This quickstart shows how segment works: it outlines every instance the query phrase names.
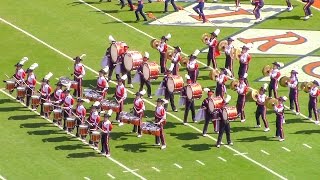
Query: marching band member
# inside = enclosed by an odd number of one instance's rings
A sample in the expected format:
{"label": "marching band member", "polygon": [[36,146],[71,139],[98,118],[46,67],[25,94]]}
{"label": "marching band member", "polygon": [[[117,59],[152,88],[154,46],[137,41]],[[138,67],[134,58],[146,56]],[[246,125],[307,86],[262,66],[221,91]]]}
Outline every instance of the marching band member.
{"label": "marching band member", "polygon": [[206,21],[206,20],[205,16],[203,12],[204,6],[204,0],[198,0],[198,4],[197,5],[193,7],[193,10],[199,15],[199,19],[202,18],[204,24]]}
{"label": "marching band member", "polygon": [[64,94],[62,88],[63,84],[62,86],[61,82],[58,82],[56,85],[56,89],[54,91],[51,95],[51,99],[53,100],[55,104],[61,104],[64,98]]}
{"label": "marching band member", "polygon": [[[91,136],[92,132],[98,129],[98,126],[100,122],[100,116],[97,110],[98,109],[100,104],[99,102],[96,102],[92,105],[90,114],[88,120],[87,120],[89,124],[89,132]],[[94,145],[94,148],[97,149],[98,149],[98,143],[94,142],[90,140],[89,139],[89,144]]]}
{"label": "marching band member", "polygon": [[181,53],[182,50],[181,49],[179,46],[175,46],[177,47],[174,47],[174,53],[172,57],[172,64],[174,64],[174,69],[173,67],[172,74],[174,75],[178,75],[179,73],[179,66],[180,68],[179,62],[180,62],[182,58],[180,53]]}
{"label": "marching band member", "polygon": [[[213,99],[213,94],[215,93],[208,88],[204,88],[204,91],[207,92],[208,97],[203,100],[201,107],[205,112],[205,121],[203,129],[203,133],[202,133],[205,138],[207,135],[207,130],[209,123],[212,119],[212,115],[209,109],[209,102],[212,97]],[[215,124],[214,125],[215,130],[217,130]]]}
{"label": "marching band member", "polygon": [[99,77],[97,79],[97,87],[96,87],[98,91],[98,92],[103,96],[104,100],[107,93],[107,91],[109,87],[109,85],[106,78],[105,77],[105,76],[107,73],[109,69],[108,65],[107,67],[104,67],[106,68],[100,70],[99,73]]}
{"label": "marching band member", "polygon": [[236,5],[235,11],[238,11],[240,6],[240,0],[235,0],[235,7]]}
{"label": "marching band member", "polygon": [[[85,123],[86,109],[83,104],[83,102],[91,102],[86,99],[84,99],[78,98],[77,101],[76,110],[75,108],[76,120],[76,137],[79,137],[79,125],[83,124]],[[85,137],[80,137],[83,139],[85,139]]]}
{"label": "marching band member", "polygon": [[318,90],[319,82],[316,80],[313,81],[313,86],[311,88],[309,92],[309,96],[308,109],[308,118],[311,119],[312,119],[312,110],[315,116],[316,124],[319,124],[318,116],[317,105],[318,100],[317,99],[320,93],[319,88]]}
{"label": "marching band member", "polygon": [[[67,129],[66,126],[66,119],[72,115],[72,110],[74,102],[74,100],[71,94],[70,95],[70,91],[68,88],[64,91],[65,95],[63,102],[63,108],[62,106],[64,117],[64,122],[63,129],[65,130]],[[69,133],[72,130],[68,129]]]}
{"label": "marching band member", "polygon": [[246,98],[246,94],[248,90],[248,87],[244,81],[244,79],[242,76],[239,80],[239,84],[240,85],[236,86],[236,90],[238,94],[236,109],[237,108],[238,115],[239,113],[241,120],[241,122],[245,122],[246,120],[245,118],[245,114],[244,110]]}
{"label": "marching band member", "polygon": [[110,46],[107,49],[105,55],[103,62],[104,60],[104,62],[102,66],[102,68],[105,68],[107,65],[109,68],[108,73],[108,77],[107,81],[109,82],[112,78],[112,75],[114,70],[116,66],[116,62],[115,64],[112,60],[111,53],[111,45],[117,41],[115,40],[110,34],[108,38],[110,42]]}
{"label": "marching band member", "polygon": [[[20,86],[18,85],[22,85],[21,83],[23,82],[25,77],[26,77],[26,73],[23,69],[22,67],[27,60],[28,62],[28,58],[27,57],[23,57],[16,65],[15,63],[16,71],[15,69],[15,74],[13,76],[16,82],[15,83],[15,87]],[[15,99],[20,100],[20,98],[18,97]],[[12,90],[10,93],[11,93],[14,91]]]}
{"label": "marching band member", "polygon": [[300,110],[298,96],[298,81],[297,74],[298,74],[297,70],[293,69],[291,72],[290,81],[288,82],[286,82],[290,90],[289,91],[290,108],[292,110],[294,110],[294,106],[295,104],[296,111],[296,115],[300,114]]}
{"label": "marching band member", "polygon": [[84,54],[83,53],[80,57],[78,56],[73,59],[75,61],[74,66],[74,74],[73,72],[74,78],[74,82],[75,80],[78,84],[78,85],[73,94],[76,97],[81,97],[82,95],[82,83],[83,77],[85,74],[85,70],[84,66],[81,62],[86,55]]}
{"label": "marching band member", "polygon": [[287,8],[288,11],[292,11],[293,9],[293,7],[290,0],[286,0]]}
{"label": "marching band member", "polygon": [[143,1],[144,0],[138,0],[138,6],[136,10],[135,9],[136,21],[140,21],[140,19],[138,13],[140,13],[144,20],[145,21],[147,21],[147,19],[143,11],[143,6],[144,8]]}
{"label": "marching band member", "polygon": [[218,45],[217,35],[218,36],[220,32],[220,29],[216,29],[215,31],[211,33],[211,38],[206,40],[206,44],[208,45],[209,49],[207,56],[207,68],[211,67],[210,66],[211,61],[213,65],[213,69],[215,69],[217,68],[216,57],[220,55]]}
{"label": "marching band member", "polygon": [[282,64],[278,62],[273,62],[275,63],[271,63],[273,64],[273,68],[270,72],[270,80],[271,78],[270,82],[268,92],[269,90],[269,95],[270,99],[272,96],[272,92],[274,93],[274,97],[277,98],[278,98],[278,94],[277,89],[278,91],[278,85],[279,79],[281,75],[280,70],[278,68],[282,66]]}
{"label": "marching band member", "polygon": [[216,96],[220,96],[220,97],[224,98],[224,96],[226,92],[226,88],[225,83],[228,79],[227,75],[232,73],[227,69],[225,68],[221,68],[221,70],[219,74],[216,78],[217,83],[215,92]]}
{"label": "marching band member", "polygon": [[[26,95],[26,106],[29,107],[30,103],[31,96],[35,93],[34,92],[36,84],[37,80],[36,82],[36,77],[33,71],[39,66],[37,65],[39,64],[35,63],[31,65],[30,68],[27,69],[26,86],[27,84]],[[30,108],[34,109],[37,107],[32,107]]]}
{"label": "marching band member", "polygon": [[[242,47],[241,55],[240,53],[239,58],[239,62],[240,64],[238,72],[239,80],[242,77],[244,77],[245,73],[248,73],[249,63],[251,61],[251,57],[249,53],[248,52],[249,48],[253,45],[249,44],[247,44]],[[247,80],[245,80],[245,81],[247,85],[249,84]]]}
{"label": "marching band member", "polygon": [[176,13],[177,12],[179,11],[174,1],[175,0],[165,0],[165,6],[164,13],[168,13],[168,5],[169,1],[170,1]]}
{"label": "marching band member", "polygon": [[253,5],[255,6],[253,12],[255,16],[256,20],[256,23],[258,23],[262,21],[262,19],[260,15],[261,11],[261,9],[264,5],[264,0],[252,0],[252,5]]}
{"label": "marching band member", "polygon": [[167,100],[162,99],[158,98],[157,101],[157,105],[155,111],[155,123],[160,129],[160,136],[155,136],[155,141],[156,145],[160,146],[160,140],[161,142],[161,149],[165,149],[166,147],[166,145],[164,133],[164,128],[163,128],[166,122],[166,111],[163,105],[167,103]]}
{"label": "marching band member", "polygon": [[126,53],[127,53],[129,47],[126,43],[124,46],[124,53],[122,55],[118,56],[116,65],[115,69],[116,67],[116,77],[117,79],[121,78],[120,74],[121,72],[122,76],[126,74],[126,76],[128,80],[128,82],[127,80],[129,86],[131,87],[129,88],[133,88],[131,76],[131,72],[126,70],[125,66],[124,65],[124,58]]}
{"label": "marching band member", "polygon": [[276,113],[276,134],[275,136],[280,138],[279,140],[280,142],[285,140],[284,137],[283,125],[284,119],[284,107],[283,102],[287,100],[287,97],[285,96],[278,98],[278,103],[279,101],[278,105],[273,104],[275,113]]}
{"label": "marching band member", "polygon": [[158,52],[159,50],[160,56],[160,61],[161,73],[165,73],[166,67],[166,55],[168,47],[166,43],[171,37],[171,36],[170,32],[167,36],[163,36],[161,37],[161,41],[159,45],[157,47]]}
{"label": "marching band member", "polygon": [[257,124],[256,127],[259,128],[261,127],[260,122],[260,115],[264,123],[265,128],[264,132],[270,131],[269,124],[268,126],[268,121],[266,117],[266,109],[267,111],[265,104],[266,97],[265,92],[267,90],[268,84],[266,83],[265,82],[264,86],[259,89],[259,94],[256,95],[257,100],[256,102],[257,108],[255,113],[256,121]]}
{"label": "marching band member", "polygon": [[50,114],[48,113],[44,113],[43,104],[44,103],[48,102],[50,100],[50,96],[52,89],[50,85],[49,84],[49,80],[52,76],[53,75],[50,71],[42,80],[42,82],[40,90],[39,91],[41,92],[40,109],[41,107],[40,114],[40,115],[46,117],[44,118],[48,118]]}
{"label": "marching band member", "polygon": [[[134,9],[133,5],[132,0],[127,0],[129,7],[130,7],[130,11],[133,11]],[[124,0],[120,0],[121,8],[122,10],[125,6],[125,4]]]}
{"label": "marching band member", "polygon": [[146,93],[145,90],[143,90],[141,91],[136,93],[136,97],[133,102],[134,106],[133,107],[133,112],[134,116],[140,117],[139,118],[139,125],[134,125],[133,128],[132,132],[136,133],[137,131],[138,133],[138,138],[142,137],[141,128],[140,126],[142,122],[143,115],[144,115],[145,108],[144,99],[143,101],[142,96]]}
{"label": "marching band member", "polygon": [[122,110],[123,110],[124,102],[124,101],[127,97],[127,91],[123,83],[126,80],[127,76],[126,74],[124,75],[120,78],[118,80],[118,85],[117,83],[116,88],[115,94],[114,96],[117,102],[120,106],[120,111],[116,113],[116,119],[119,123],[119,126],[122,126],[123,124],[123,122],[120,122],[119,115]]}
{"label": "marching band member", "polygon": [[196,59],[197,59],[197,57],[200,52],[197,48],[194,53],[189,56],[189,62],[187,63],[187,67],[188,75],[190,76],[192,84],[193,82],[194,84],[197,80],[199,73],[199,66]]}
{"label": "marching band member", "polygon": [[234,76],[233,65],[233,60],[231,56],[232,49],[234,48],[233,44],[231,43],[235,40],[234,39],[233,37],[229,37],[227,40],[228,44],[226,45],[224,49],[226,57],[225,64],[225,68],[229,69],[230,72],[231,70],[232,76]]}
{"label": "marching band member", "polygon": [[304,20],[307,20],[314,15],[312,13],[311,11],[311,8],[310,8],[313,3],[314,5],[314,0],[303,0],[301,1],[306,3],[303,9],[304,9],[305,15]]}
{"label": "marching band member", "polygon": [[[220,109],[218,109],[217,112],[219,120],[219,130],[218,137],[216,145],[217,148],[220,148],[223,134],[224,134],[225,131],[226,134],[227,144],[232,146],[233,144],[232,140],[231,142],[230,129],[230,124],[228,119],[224,119],[222,113],[222,108]],[[227,106],[225,103],[224,106]]]}
{"label": "marching band member", "polygon": [[187,86],[191,84],[191,80],[189,75],[185,74],[187,75],[185,76],[187,80],[187,85],[185,86],[184,87],[181,92],[181,97],[184,97],[185,99],[185,105],[184,120],[183,124],[185,125],[187,124],[188,114],[191,109],[192,121],[195,122],[195,110],[194,99],[189,99],[187,96]]}
{"label": "marching band member", "polygon": [[[138,73],[140,78],[140,86],[139,91],[142,91],[145,83],[146,86],[147,88],[147,94],[150,99],[152,99],[151,92],[151,84],[150,80],[146,80],[143,75],[143,62],[140,67],[137,70]],[[149,59],[149,53],[147,52],[145,52],[143,59],[144,62],[147,62]]]}
{"label": "marching band member", "polygon": [[[172,111],[176,112],[178,111],[175,105],[174,98],[174,93],[169,91],[169,89],[167,85],[168,78],[172,75],[173,64],[171,64],[170,68],[167,70],[166,71],[164,78],[162,82],[162,85],[165,90],[164,93],[165,98],[168,102],[169,99],[172,109]],[[166,111],[168,107],[168,104],[166,103],[164,105]]]}
{"label": "marching band member", "polygon": [[102,149],[101,151],[102,155],[107,155],[105,156],[110,157],[110,146],[109,148],[110,134],[111,132],[113,127],[111,121],[109,119],[111,116],[112,111],[107,111],[109,112],[104,114],[104,119],[102,123],[101,122],[102,135],[101,139]]}

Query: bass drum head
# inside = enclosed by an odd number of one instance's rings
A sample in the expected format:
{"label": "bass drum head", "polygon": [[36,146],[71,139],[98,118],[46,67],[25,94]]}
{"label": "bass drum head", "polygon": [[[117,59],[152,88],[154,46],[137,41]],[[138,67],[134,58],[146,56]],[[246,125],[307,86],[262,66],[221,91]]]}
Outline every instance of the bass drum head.
{"label": "bass drum head", "polygon": [[149,65],[148,64],[144,64],[143,67],[143,71],[142,69],[143,73],[144,79],[148,80],[150,77],[150,72]]}
{"label": "bass drum head", "polygon": [[112,44],[111,47],[111,51],[110,49],[111,54],[111,58],[112,62],[116,62],[118,57],[118,49],[116,45],[117,44]]}
{"label": "bass drum head", "polygon": [[224,108],[222,113],[223,117],[223,120],[228,120],[228,112],[226,108]]}
{"label": "bass drum head", "polygon": [[126,53],[124,57],[124,64],[125,68],[127,71],[131,71],[133,67],[133,59],[131,54],[127,53]]}
{"label": "bass drum head", "polygon": [[191,86],[187,86],[186,92],[187,96],[188,99],[192,99],[193,97],[193,92]]}
{"label": "bass drum head", "polygon": [[170,92],[174,92],[175,86],[173,78],[169,78],[167,81],[167,85],[169,93]]}

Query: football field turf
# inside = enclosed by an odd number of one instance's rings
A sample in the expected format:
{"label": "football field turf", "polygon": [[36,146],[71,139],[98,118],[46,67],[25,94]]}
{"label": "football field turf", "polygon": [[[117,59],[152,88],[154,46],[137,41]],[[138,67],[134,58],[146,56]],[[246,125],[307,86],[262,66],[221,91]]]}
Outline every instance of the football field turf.
{"label": "football field turf", "polygon": [[[254,102],[247,102],[245,108],[247,121],[243,124],[238,121],[231,123],[233,146],[223,146],[219,149],[214,146],[218,134],[213,134],[213,126],[209,124],[209,137],[201,137],[203,123],[189,123],[186,127],[182,123],[184,108],[179,106],[179,112],[172,112],[169,104],[165,131],[167,147],[164,151],[154,145],[154,136],[144,135],[139,139],[131,132],[132,126],[127,124],[121,127],[115,123],[111,138],[111,158],[104,157],[72,135],[65,132],[14,100],[5,90],[1,89],[0,94],[1,130],[0,167],[0,179],[114,179],[226,179],[318,179],[320,175],[317,166],[320,159],[319,126],[302,116],[308,114],[308,95],[300,90],[299,98],[302,115],[298,116],[289,110],[285,111],[286,124],[284,124],[285,142],[279,142],[275,137],[275,114],[270,110],[267,114],[271,131],[263,133],[263,128],[254,128],[256,123],[254,115],[256,107]],[[40,66],[35,71],[39,82],[49,71],[54,74],[50,83],[53,87],[59,77],[71,74],[73,65],[72,58],[83,53],[88,54],[83,62],[86,66],[86,74],[84,80],[84,88],[90,88],[90,84],[95,86],[97,73],[100,69],[100,62],[109,44],[107,37],[111,34],[115,39],[126,41],[131,50],[146,51],[150,52],[150,60],[158,62],[159,53],[150,47],[150,40],[171,33],[173,37],[168,42],[171,46],[180,45],[184,53],[190,54],[196,49],[202,49],[206,47],[200,40],[202,34],[214,31],[217,27],[205,27],[150,25],[143,22],[135,23],[134,13],[125,8],[121,10],[117,2],[111,2],[56,0],[45,1],[37,0],[23,0],[17,1],[1,0],[0,5],[0,14],[1,60],[0,64],[1,80],[7,79],[5,74],[11,76],[14,72],[13,65],[26,55],[29,59],[24,67],[28,67],[36,61]],[[222,30],[217,40],[221,40],[249,29],[268,29],[320,31],[318,10],[312,9],[314,16],[307,21],[301,20],[303,3],[293,1],[294,9],[291,13],[284,11],[269,18],[258,24],[242,28],[236,27],[218,27]],[[257,89],[265,83],[256,81],[262,77],[261,70],[265,65],[278,61],[288,64],[297,61],[304,56],[315,56],[320,58],[320,47],[311,47],[313,51],[306,50],[305,54],[294,53],[290,54],[259,54],[251,53],[253,57],[250,65],[248,78],[250,86]],[[145,3],[145,11],[161,18],[164,4],[160,2]],[[198,81],[205,87],[215,88],[216,82],[209,79],[209,72],[200,65],[201,69]],[[153,121],[155,97],[151,100],[146,98],[146,108],[144,121]],[[135,88],[130,90],[125,105],[126,112],[132,107],[133,95],[139,89],[136,83]],[[229,105],[235,105],[237,96],[235,92],[228,88],[228,93],[233,97]],[[162,78],[152,82],[153,96]],[[284,6],[286,2],[272,0],[265,3]],[[108,98],[112,98],[115,86],[114,81],[110,86]],[[288,88],[281,87],[278,94],[288,96]],[[206,64],[206,53],[201,53],[197,59]],[[217,59],[219,67],[224,66],[224,54]],[[200,107],[205,94],[201,100],[196,100],[196,110]],[[178,106],[179,95],[175,95],[175,101]],[[235,60],[235,73],[238,69],[238,62]],[[182,6],[188,6],[192,3],[179,3]],[[186,71],[183,67],[181,71],[182,76]],[[220,3],[234,3],[228,0]],[[244,0],[243,5],[250,2]],[[319,35],[313,38],[319,39]]]}

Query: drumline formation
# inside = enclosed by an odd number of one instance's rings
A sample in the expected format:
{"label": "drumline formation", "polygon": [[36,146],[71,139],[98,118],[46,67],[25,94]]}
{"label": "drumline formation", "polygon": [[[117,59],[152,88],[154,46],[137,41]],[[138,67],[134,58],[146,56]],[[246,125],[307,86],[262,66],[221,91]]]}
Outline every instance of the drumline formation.
{"label": "drumline formation", "polygon": [[[109,38],[110,44],[102,61],[103,68],[99,72],[95,89],[82,89],[82,81],[85,74],[85,69],[82,62],[86,54],[75,57],[73,80],[67,77],[60,77],[53,92],[48,80],[54,75],[49,73],[42,79],[40,89],[36,90],[36,77],[34,71],[38,66],[37,62],[32,64],[25,72],[22,67],[28,58],[24,57],[16,65],[16,72],[10,79],[5,81],[7,90],[11,93],[16,89],[17,93],[17,101],[23,101],[26,97],[26,106],[36,110],[40,105],[40,115],[50,119],[51,112],[53,116],[53,122],[63,127],[63,129],[72,132],[76,127],[76,136],[85,141],[86,137],[90,136],[89,142],[96,150],[100,141],[102,145],[102,153],[110,156],[109,142],[112,123],[109,119],[113,111],[116,113],[116,119],[121,127],[124,123],[133,125],[133,132],[137,132],[139,138],[144,134],[154,135],[156,145],[162,149],[166,148],[164,129],[167,120],[166,113],[169,101],[173,112],[177,112],[174,100],[174,94],[180,94],[179,105],[185,106],[183,124],[188,124],[188,113],[191,109],[191,120],[196,123],[204,119],[203,136],[207,136],[208,123],[213,122],[215,132],[219,133],[216,147],[220,147],[222,136],[226,131],[228,145],[233,145],[230,136],[230,126],[229,121],[235,121],[238,117],[242,123],[246,121],[244,108],[247,101],[255,101],[257,106],[256,113],[257,128],[260,128],[260,115],[263,120],[266,132],[270,130],[266,116],[266,108],[273,109],[276,115],[276,135],[280,142],[284,140],[283,126],[284,120],[284,107],[283,102],[287,100],[286,96],[278,97],[278,85],[289,87],[290,107],[293,111],[295,105],[297,116],[300,112],[298,98],[298,85],[297,70],[293,69],[290,77],[285,76],[281,77],[279,68],[284,64],[275,61],[272,66],[266,65],[261,72],[266,76],[270,76],[270,84],[265,84],[258,90],[251,88],[247,79],[249,64],[252,58],[248,52],[253,45],[248,43],[239,50],[232,45],[233,37],[219,42],[217,38],[221,30],[217,29],[209,35],[204,33],[201,40],[210,47],[207,57],[207,68],[212,63],[213,67],[209,74],[210,78],[216,81],[216,89],[203,88],[197,81],[199,74],[199,66],[196,58],[201,51],[197,50],[188,57],[182,57],[182,47],[175,46],[173,51],[168,50],[167,41],[171,38],[171,34],[164,36],[159,40],[155,39],[151,41],[151,47],[157,50],[160,56],[160,69],[158,63],[149,61],[149,52],[142,55],[139,51],[130,50],[128,45],[124,42],[115,40],[110,34]],[[164,76],[155,95],[165,97],[157,99],[157,103],[154,113],[154,123],[143,122],[145,107],[143,96],[147,94],[152,100],[151,81],[159,78],[160,76]],[[318,124],[317,97],[320,93],[318,80],[311,82],[305,82],[300,85],[301,89],[310,94],[308,107],[310,119],[314,111],[316,122]],[[127,97],[127,91],[125,83],[128,78],[128,86],[133,87],[132,83],[141,83],[133,103],[132,113],[123,111],[123,107]],[[106,99],[113,70],[115,70],[117,82],[113,101]],[[228,106],[231,96],[227,94],[226,83],[231,79],[230,88],[238,93],[236,106]],[[226,54],[225,68],[217,68],[216,58],[222,52]],[[200,109],[195,113],[194,101],[202,98],[203,92],[207,92],[207,96],[203,101]],[[233,67],[234,60],[239,60],[238,80],[235,77]],[[186,67],[187,73],[185,74],[186,84],[180,74],[180,66]],[[94,102],[88,116],[84,103]],[[131,81],[131,71],[136,71],[134,78]],[[171,61],[170,67],[166,68],[168,61]],[[147,87],[147,92],[143,88],[145,83]],[[74,89],[73,97],[69,92]],[[269,96],[264,94],[268,90]],[[103,113],[103,120],[99,119]]]}

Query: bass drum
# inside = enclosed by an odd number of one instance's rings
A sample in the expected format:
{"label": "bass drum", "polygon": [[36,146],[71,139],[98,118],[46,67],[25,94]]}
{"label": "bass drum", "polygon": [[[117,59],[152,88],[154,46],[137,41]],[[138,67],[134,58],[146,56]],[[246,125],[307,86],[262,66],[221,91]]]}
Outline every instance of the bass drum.
{"label": "bass drum", "polygon": [[178,92],[182,90],[180,89],[182,89],[184,85],[183,78],[181,76],[177,75],[173,75],[169,77],[167,81],[167,85],[169,93],[170,92]]}
{"label": "bass drum", "polygon": [[112,44],[110,49],[111,49],[111,58],[112,62],[115,62],[113,63],[117,62],[118,56],[120,56],[125,53],[125,52],[127,48],[127,44],[123,42],[116,42]]}
{"label": "bass drum", "polygon": [[228,107],[224,108],[222,112],[223,116],[223,119],[226,120],[233,120],[237,118],[238,117],[238,113],[236,107],[232,106],[233,107]]}
{"label": "bass drum", "polygon": [[188,85],[186,90],[187,98],[191,100],[192,99],[200,99],[202,96],[202,88],[200,84],[198,83],[194,83],[189,85]]}
{"label": "bass drum", "polygon": [[219,96],[217,97],[215,97],[210,99],[208,104],[209,108],[209,110],[210,112],[214,112],[215,109],[220,109],[222,108],[224,104],[224,100]]}
{"label": "bass drum", "polygon": [[143,64],[143,71],[142,69],[143,73],[144,79],[149,80],[153,79],[154,80],[158,78],[160,73],[159,66],[159,65],[154,62],[147,62]]}
{"label": "bass drum", "polygon": [[124,59],[124,66],[127,71],[136,70],[143,62],[143,56],[137,51],[129,51],[125,54]]}

